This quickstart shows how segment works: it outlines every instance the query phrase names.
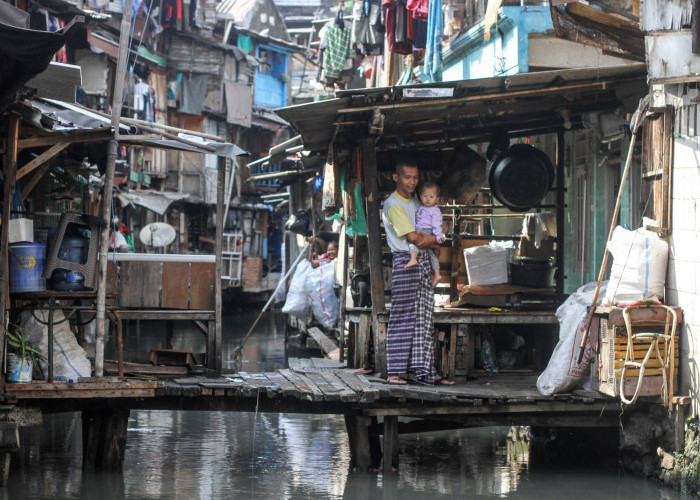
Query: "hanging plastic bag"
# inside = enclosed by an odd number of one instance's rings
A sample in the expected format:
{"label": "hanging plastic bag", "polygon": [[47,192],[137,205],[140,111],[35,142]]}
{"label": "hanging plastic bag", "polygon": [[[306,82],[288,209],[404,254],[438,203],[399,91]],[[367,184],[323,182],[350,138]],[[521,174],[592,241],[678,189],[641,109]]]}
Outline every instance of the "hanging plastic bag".
{"label": "hanging plastic bag", "polygon": [[339,317],[339,300],[335,295],[333,287],[335,280],[334,265],[326,264],[310,271],[307,275],[306,288],[313,314],[317,321],[326,328],[333,328],[337,322]]}
{"label": "hanging plastic bag", "polygon": [[310,305],[309,298],[306,291],[306,283],[307,275],[312,269],[310,262],[306,260],[299,263],[294,273],[290,284],[285,303],[281,311],[302,320],[307,320],[309,315]]}

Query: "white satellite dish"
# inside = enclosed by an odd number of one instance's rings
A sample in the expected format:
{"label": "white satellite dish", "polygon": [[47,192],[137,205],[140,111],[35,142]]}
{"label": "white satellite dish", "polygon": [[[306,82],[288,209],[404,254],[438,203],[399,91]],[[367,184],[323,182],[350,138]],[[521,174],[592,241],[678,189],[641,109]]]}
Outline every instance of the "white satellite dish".
{"label": "white satellite dish", "polygon": [[148,246],[157,247],[166,246],[173,242],[176,236],[176,231],[172,226],[166,223],[159,222],[156,222],[145,225],[141,230],[139,234],[139,238],[141,242]]}

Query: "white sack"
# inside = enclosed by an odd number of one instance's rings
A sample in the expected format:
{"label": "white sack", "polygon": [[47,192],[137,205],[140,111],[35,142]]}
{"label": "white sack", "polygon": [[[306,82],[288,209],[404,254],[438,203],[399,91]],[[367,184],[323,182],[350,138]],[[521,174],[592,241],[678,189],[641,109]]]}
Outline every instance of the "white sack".
{"label": "white sack", "polygon": [[282,309],[282,312],[296,317],[302,320],[307,320],[310,309],[310,304],[308,296],[306,292],[306,277],[309,271],[313,271],[309,261],[303,260],[297,266],[294,272],[287,294],[285,303]]}
{"label": "white sack", "polygon": [[609,285],[605,297],[605,304],[616,304],[626,302],[632,302],[647,299],[662,299],[664,295],[665,281],[668,256],[668,244],[659,237],[657,233],[643,229],[631,231],[618,226],[613,233],[613,239],[606,245],[613,258]]}
{"label": "white sack", "polygon": [[314,317],[326,328],[333,328],[338,321],[340,305],[333,289],[335,278],[334,266],[330,264],[326,264],[310,270],[307,275],[306,288]]}
{"label": "white sack", "polygon": [[[580,345],[587,316],[587,307],[591,305],[597,282],[591,282],[581,287],[573,294],[557,309],[556,314],[559,321],[559,341],[553,352],[546,369],[538,378],[537,387],[540,393],[547,396],[557,393],[568,392],[578,387],[586,380],[591,368],[591,359],[595,356],[591,346],[597,346],[598,338],[598,330],[595,317],[589,333],[588,340],[581,363],[577,363],[580,350]],[[597,303],[600,304],[600,299],[605,293],[608,283],[604,281],[601,285],[601,289]]]}
{"label": "white sack", "polygon": [[[53,372],[54,378],[60,377],[77,382],[80,377],[91,377],[91,364],[84,350],[78,343],[69,325],[69,321],[64,321],[65,317],[61,310],[55,310],[53,319],[54,351],[54,368]],[[48,326],[38,322],[37,318],[44,322],[48,322],[48,310],[23,311],[21,322],[31,344],[41,353],[48,358]],[[46,362],[39,361],[45,381],[48,377],[48,368]]]}

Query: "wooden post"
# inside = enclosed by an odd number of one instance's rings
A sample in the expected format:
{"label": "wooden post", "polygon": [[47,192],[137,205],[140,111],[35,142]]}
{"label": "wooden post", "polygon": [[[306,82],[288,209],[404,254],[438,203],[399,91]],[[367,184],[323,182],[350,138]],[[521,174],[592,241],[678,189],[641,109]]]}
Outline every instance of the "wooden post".
{"label": "wooden post", "polygon": [[351,455],[351,459],[350,466],[360,472],[366,472],[371,465],[371,461],[369,437],[369,432],[370,418],[353,413],[349,413],[345,415],[346,428],[348,433],[349,444]]}
{"label": "wooden post", "polygon": [[[8,127],[6,139],[4,143],[3,174],[3,196],[2,219],[0,238],[0,253],[2,260],[0,267],[0,318],[3,328],[6,323],[6,312],[8,300],[9,284],[8,250],[9,238],[9,220],[11,216],[12,199],[14,191],[17,160],[17,143],[19,134],[20,116],[13,113],[6,114]],[[0,359],[5,359],[2,351],[4,344],[4,333],[0,339]],[[5,381],[4,377],[0,377],[0,388],[4,394]]]}
{"label": "wooden post", "polygon": [[0,422],[0,486],[6,486],[8,481],[10,469],[11,456],[11,452],[19,449],[20,442],[17,423],[5,422]]}
{"label": "wooden post", "polygon": [[385,416],[384,419],[383,444],[383,473],[389,473],[398,469],[398,416]]}
{"label": "wooden post", "polygon": [[[342,271],[340,298],[339,338],[339,345],[340,355],[339,359],[341,363],[345,361],[345,345],[344,341],[345,337],[346,304],[347,298],[348,276],[348,251],[349,247],[348,242],[348,238],[345,230],[345,226],[342,226],[340,238],[342,241]],[[348,358],[352,357],[350,351],[348,354]]]}
{"label": "wooden post", "polygon": [[365,137],[362,143],[363,172],[366,204],[367,208],[368,242],[372,308],[372,322],[374,335],[375,357],[375,370],[386,376],[387,372],[386,347],[386,323],[379,323],[379,314],[385,312],[385,301],[383,281],[382,258],[382,253],[380,233],[379,194],[378,190],[376,157],[374,141],[371,137]]}
{"label": "wooden post", "polygon": [[99,377],[103,376],[104,362],[105,312],[105,302],[107,279],[108,250],[111,224],[114,174],[118,144],[116,140],[119,136],[119,119],[121,114],[124,83],[128,58],[129,37],[131,32],[133,0],[126,0],[123,10],[120,32],[119,51],[115,81],[112,97],[112,111],[111,124],[114,130],[115,139],[109,142],[107,152],[106,170],[102,198],[102,218],[109,224],[101,234],[98,256],[99,271],[97,284],[96,311],[95,366],[95,374]]}
{"label": "wooden post", "polygon": [[216,226],[215,252],[216,256],[215,295],[215,329],[213,342],[208,342],[208,347],[213,347],[215,351],[207,353],[207,360],[208,368],[221,373],[222,365],[222,285],[221,278],[223,271],[222,251],[223,247],[224,205],[224,195],[226,168],[226,160],[223,156],[218,158],[217,191]]}
{"label": "wooden post", "polygon": [[126,444],[128,419],[130,411],[125,409],[82,411],[83,451],[83,470],[106,470],[117,471],[122,469]]}

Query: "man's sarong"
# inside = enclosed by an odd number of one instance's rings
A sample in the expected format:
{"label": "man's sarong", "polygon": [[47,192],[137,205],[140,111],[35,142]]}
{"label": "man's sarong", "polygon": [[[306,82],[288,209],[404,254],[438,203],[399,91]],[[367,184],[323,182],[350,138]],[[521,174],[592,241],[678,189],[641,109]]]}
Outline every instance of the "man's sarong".
{"label": "man's sarong", "polygon": [[404,269],[410,258],[410,253],[393,253],[390,319],[387,332],[387,373],[392,374],[412,373],[415,381],[425,384],[434,384],[435,374],[433,344],[433,315],[434,305],[430,263],[427,252],[420,252],[417,266]]}

